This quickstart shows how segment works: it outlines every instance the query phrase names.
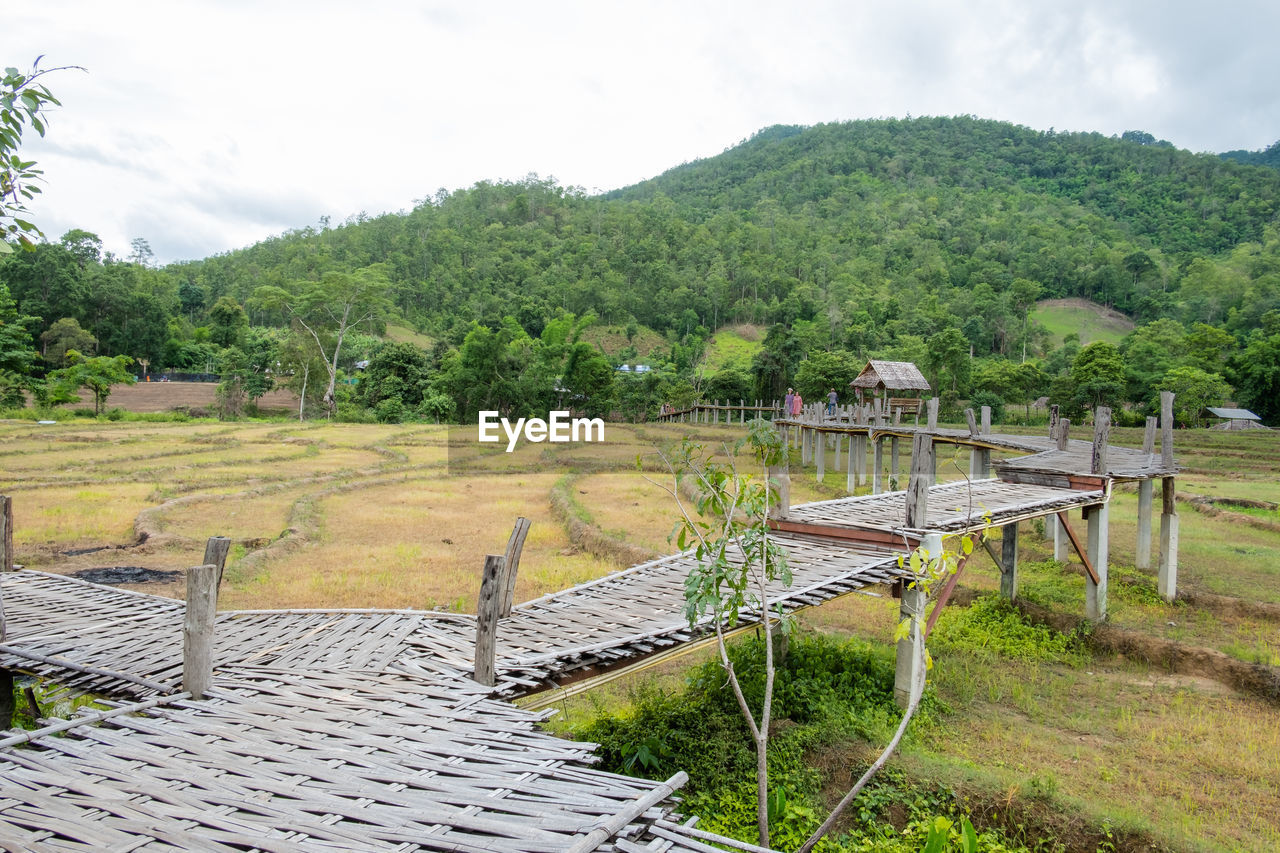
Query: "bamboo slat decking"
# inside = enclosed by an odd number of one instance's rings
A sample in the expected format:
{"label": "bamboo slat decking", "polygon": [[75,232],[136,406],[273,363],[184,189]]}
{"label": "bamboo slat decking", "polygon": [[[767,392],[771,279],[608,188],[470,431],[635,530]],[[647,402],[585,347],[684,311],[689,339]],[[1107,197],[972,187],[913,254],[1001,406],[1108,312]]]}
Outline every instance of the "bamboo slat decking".
{"label": "bamboo slat decking", "polygon": [[[39,674],[75,689],[125,699],[151,698],[143,716],[120,713],[58,733],[33,734],[24,750],[0,748],[0,838],[22,850],[514,850],[692,851],[730,842],[671,821],[664,802],[674,787],[589,770],[592,748],[534,732],[535,717],[489,697],[527,694],[591,668],[628,661],[710,631],[709,622],[690,627],[684,616],[683,579],[695,562],[690,553],[665,557],[516,607],[498,628],[498,685],[491,691],[469,680],[476,621],[470,616],[417,611],[234,611],[217,614],[214,687],[203,701],[180,692],[183,603],[33,571],[0,574],[7,625],[0,666]],[[777,538],[788,554],[794,583],[772,591],[788,608],[810,605],[856,589],[906,576],[890,550],[785,533]]]}
{"label": "bamboo slat decking", "polygon": [[[937,428],[904,424],[882,424],[856,423],[846,417],[818,418],[776,420],[779,426],[806,429],[825,434],[862,435],[875,439],[885,437],[911,438],[920,433],[931,435],[935,442],[1025,454],[1018,458],[995,461],[996,469],[1066,475],[1090,473],[1092,441],[1069,438],[1066,450],[1059,450],[1056,440],[1044,436],[991,433],[972,434],[967,429]],[[1161,454],[1112,445],[1108,449],[1106,476],[1119,481],[1150,479],[1174,476],[1179,472],[1177,466],[1164,464]]]}
{"label": "bamboo slat decking", "polygon": [[[224,667],[206,700],[180,699],[148,709],[145,716],[120,715],[55,736],[38,737],[25,748],[0,750],[0,845],[5,849],[63,851],[115,850],[318,851],[357,850],[564,851],[604,826],[597,850],[697,850],[693,843],[671,842],[666,799],[683,774],[663,784],[591,770],[593,745],[554,738],[535,729],[539,716],[490,699],[479,685],[364,672],[303,671]],[[661,820],[667,838],[652,834],[649,827]]]}
{"label": "bamboo slat decking", "polygon": [[1108,500],[1105,490],[1082,491],[989,479],[971,482],[961,481],[935,486],[929,490],[928,511],[924,528],[906,528],[906,491],[829,500],[791,508],[786,521],[833,528],[880,531],[893,534],[918,534],[925,531],[953,532],[1002,526],[1021,520],[1104,503]]}
{"label": "bamboo slat decking", "polygon": [[[139,697],[178,688],[182,676],[181,642],[183,603],[42,573],[25,571],[0,575],[9,633],[0,651],[0,666],[30,671],[86,691],[113,696]],[[587,668],[616,664],[687,640],[711,630],[709,621],[691,629],[684,615],[683,579],[697,562],[689,552],[665,557],[514,607],[511,616],[499,623],[497,650],[498,695],[517,696],[544,688]],[[225,611],[218,614],[214,648],[215,666],[248,665],[307,670],[388,670],[462,678],[472,673],[475,617],[424,611]],[[777,541],[787,551],[794,581],[789,589],[777,584],[771,592],[784,606],[805,607],[865,586],[889,582],[905,575],[890,550],[783,534]]]}

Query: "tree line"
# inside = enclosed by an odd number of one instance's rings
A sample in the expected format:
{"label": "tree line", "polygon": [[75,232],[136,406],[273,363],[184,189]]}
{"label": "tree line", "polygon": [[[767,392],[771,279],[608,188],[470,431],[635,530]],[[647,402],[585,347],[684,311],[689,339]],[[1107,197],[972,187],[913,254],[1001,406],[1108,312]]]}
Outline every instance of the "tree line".
{"label": "tree line", "polygon": [[[716,157],[682,166],[646,183],[599,197],[535,177],[424,197],[411,211],[298,229],[235,252],[156,268],[142,242],[128,259],[112,258],[93,234],[78,230],[0,259],[0,279],[10,298],[3,321],[29,333],[32,358],[3,366],[9,388],[39,382],[68,351],[132,357],[140,367],[219,373],[227,386],[227,411],[239,411],[274,382],[314,396],[316,410],[348,416],[466,418],[481,404],[521,414],[557,402],[633,418],[690,395],[739,399],[780,397],[787,385],[848,371],[871,356],[916,361],[949,403],[977,396],[1016,408],[1047,394],[1079,406],[1128,403],[1136,418],[1164,385],[1195,385],[1216,402],[1234,399],[1274,422],[1279,412],[1280,171],[1162,146],[1137,131],[1121,138],[1047,132],[962,117],[771,128]],[[1114,353],[1055,340],[1030,317],[1038,299],[1076,296],[1115,308],[1141,325]],[[741,322],[765,329],[763,347],[751,364],[709,375],[698,364],[714,330]],[[637,352],[605,353],[583,339],[590,321],[660,334],[663,344],[644,358],[655,369],[639,378],[615,373],[620,362],[641,360]],[[432,346],[378,356],[388,321],[415,328]],[[368,361],[356,387],[339,381]]]}

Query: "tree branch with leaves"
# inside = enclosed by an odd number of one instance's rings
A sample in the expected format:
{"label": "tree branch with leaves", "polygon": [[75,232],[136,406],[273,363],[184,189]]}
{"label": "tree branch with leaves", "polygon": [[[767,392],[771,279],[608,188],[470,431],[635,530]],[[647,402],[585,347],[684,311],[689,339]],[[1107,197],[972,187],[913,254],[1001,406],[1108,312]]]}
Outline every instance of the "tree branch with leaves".
{"label": "tree branch with leaves", "polygon": [[[777,499],[768,476],[769,467],[781,464],[784,451],[780,435],[771,423],[758,419],[749,425],[747,437],[715,454],[687,439],[672,455],[659,454],[674,479],[671,486],[657,484],[673,497],[681,514],[672,534],[682,551],[691,548],[697,563],[685,580],[686,617],[692,627],[709,618],[715,633],[720,662],[753,742],[757,759],[757,810],[760,845],[769,846],[767,749],[771,722],[775,670],[774,628],[789,629],[782,608],[770,602],[770,584],[791,585],[791,576],[785,553],[770,536],[767,520],[771,503]],[[750,706],[727,650],[725,628],[737,626],[746,614],[758,618],[764,634],[765,682],[759,717]],[[741,472],[737,463],[746,446],[762,474],[758,477]],[[689,483],[696,495],[693,508],[687,505],[681,494],[682,480]]]}

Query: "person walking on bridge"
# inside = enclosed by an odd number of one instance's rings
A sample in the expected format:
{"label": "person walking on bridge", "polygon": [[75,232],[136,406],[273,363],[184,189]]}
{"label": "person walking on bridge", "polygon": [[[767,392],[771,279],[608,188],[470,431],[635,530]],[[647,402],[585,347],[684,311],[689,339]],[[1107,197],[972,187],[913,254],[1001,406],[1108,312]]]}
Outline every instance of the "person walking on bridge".
{"label": "person walking on bridge", "polygon": [[831,388],[827,396],[827,417],[835,417],[838,396],[836,390]]}

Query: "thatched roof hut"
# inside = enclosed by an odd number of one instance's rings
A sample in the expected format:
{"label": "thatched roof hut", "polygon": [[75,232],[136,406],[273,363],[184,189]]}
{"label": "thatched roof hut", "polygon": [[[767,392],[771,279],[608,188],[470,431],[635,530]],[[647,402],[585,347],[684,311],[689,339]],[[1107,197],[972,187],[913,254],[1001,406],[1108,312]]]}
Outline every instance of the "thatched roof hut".
{"label": "thatched roof hut", "polygon": [[915,363],[871,360],[849,385],[860,392],[864,389],[872,389],[877,395],[883,391],[895,392],[926,391],[933,390]]}

